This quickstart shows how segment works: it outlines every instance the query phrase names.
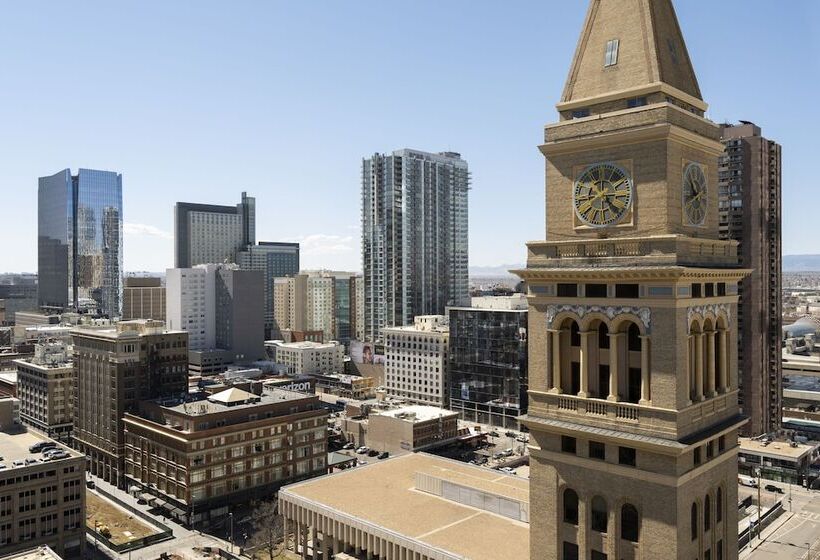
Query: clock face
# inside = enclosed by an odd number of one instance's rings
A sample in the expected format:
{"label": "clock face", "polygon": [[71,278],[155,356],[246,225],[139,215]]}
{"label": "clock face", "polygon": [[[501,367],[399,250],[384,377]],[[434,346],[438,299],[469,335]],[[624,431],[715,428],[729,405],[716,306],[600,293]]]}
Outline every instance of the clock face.
{"label": "clock face", "polygon": [[627,214],[631,207],[633,196],[633,182],[628,173],[621,167],[612,163],[597,163],[586,168],[576,180],[575,185],[573,199],[576,215],[580,221],[587,225],[595,227],[602,227],[615,224]]}
{"label": "clock face", "polygon": [[684,212],[689,224],[699,226],[705,222],[707,211],[707,180],[702,166],[696,163],[691,163],[684,169],[683,180],[683,198]]}

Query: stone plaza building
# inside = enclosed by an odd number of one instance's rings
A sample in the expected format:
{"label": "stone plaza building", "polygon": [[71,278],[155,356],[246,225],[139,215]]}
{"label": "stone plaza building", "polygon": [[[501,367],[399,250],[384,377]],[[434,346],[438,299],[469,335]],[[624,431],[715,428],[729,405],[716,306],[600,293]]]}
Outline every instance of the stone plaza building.
{"label": "stone plaza building", "polygon": [[724,153],[720,127],[703,117],[708,106],[703,100],[671,0],[592,0],[558,109],[560,122],[546,126],[542,152],[546,158],[546,241],[528,243],[527,269],[519,272],[529,288],[529,409],[522,422],[531,430],[530,543],[532,560],[673,558],[684,559],[737,559],[737,431],[745,422],[738,409],[737,340],[738,283],[750,272],[739,267],[736,241],[720,240],[718,226],[718,158]]}

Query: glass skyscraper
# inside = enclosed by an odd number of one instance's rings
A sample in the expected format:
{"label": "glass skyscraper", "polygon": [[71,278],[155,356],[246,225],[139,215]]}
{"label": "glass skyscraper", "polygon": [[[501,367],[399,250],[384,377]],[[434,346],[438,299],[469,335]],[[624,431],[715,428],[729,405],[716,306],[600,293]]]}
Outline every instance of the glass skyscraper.
{"label": "glass skyscraper", "polygon": [[121,316],[123,259],[122,176],[115,172],[79,169],[77,175],[72,175],[68,168],[51,176],[39,178],[38,199],[38,270],[39,277],[38,302],[40,306],[64,310],[79,310],[92,308],[109,317]]}
{"label": "glass skyscraper", "polygon": [[264,272],[265,320],[265,337],[271,336],[274,323],[274,279],[278,277],[288,277],[298,275],[300,266],[300,248],[299,243],[276,242],[263,242],[256,245],[248,245],[244,250],[237,253],[236,263],[243,269],[250,270],[258,270]]}
{"label": "glass skyscraper", "polygon": [[365,339],[380,340],[383,327],[409,325],[417,315],[443,314],[446,306],[469,305],[468,280],[468,197],[470,178],[467,163],[457,153],[447,152],[436,154],[407,149],[395,151],[390,155],[376,154],[362,162],[362,251],[364,278]]}

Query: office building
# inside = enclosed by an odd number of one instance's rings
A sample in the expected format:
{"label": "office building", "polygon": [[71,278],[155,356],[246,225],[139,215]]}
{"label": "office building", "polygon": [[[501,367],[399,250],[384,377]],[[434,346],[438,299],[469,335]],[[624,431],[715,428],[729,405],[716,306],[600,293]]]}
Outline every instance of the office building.
{"label": "office building", "polygon": [[267,353],[274,362],[287,366],[287,374],[324,374],[341,373],[344,369],[344,348],[338,341],[332,341],[325,343],[307,341],[299,342],[284,342],[278,341],[265,341]]}
{"label": "office building", "polygon": [[473,298],[473,307],[454,307],[448,309],[449,325],[449,354],[446,382],[450,409],[458,413],[463,420],[509,429],[520,429],[518,417],[527,412],[527,301],[523,295]]}
{"label": "office building", "polygon": [[123,214],[122,195],[122,176],[115,172],[81,169],[73,176],[68,168],[49,177],[40,177],[38,192],[38,301],[40,306],[60,310],[92,310],[110,317],[121,317],[123,264],[122,241]]}
{"label": "office building", "polygon": [[231,361],[240,362],[261,359],[264,355],[264,345],[263,272],[253,270],[242,270],[235,264],[207,264],[183,269],[168,269],[166,273],[166,321],[169,329],[187,331],[190,337],[189,343],[191,351],[202,351],[219,350],[228,355]]}
{"label": "office building", "polygon": [[66,560],[84,558],[86,528],[85,523],[85,458],[79,453],[61,446],[63,457],[46,460],[41,452],[31,452],[29,447],[50,441],[30,432],[0,432],[0,454],[3,458],[4,467],[0,472],[0,549],[5,554],[15,553],[41,546],[48,546]]}
{"label": "office building", "polygon": [[257,245],[250,245],[238,253],[237,262],[241,269],[262,271],[264,275],[265,336],[270,337],[273,331],[274,321],[274,278],[296,276],[299,272],[299,243],[261,242]]}
{"label": "office building", "polygon": [[353,339],[360,341],[365,341],[365,302],[364,279],[362,275],[355,276],[355,284],[352,292],[354,295],[354,300],[351,304],[352,313],[355,313],[355,322],[351,329],[353,332]]}
{"label": "office building", "polygon": [[410,405],[383,410],[372,407],[364,417],[348,415],[344,421],[343,428],[346,440],[355,442],[357,446],[367,446],[380,452],[385,451],[393,455],[426,450],[451,443],[458,437],[458,414],[438,407],[419,405]]}
{"label": "office building", "polygon": [[289,278],[276,278],[274,282],[274,338],[281,339],[285,331],[320,331],[324,333],[324,340],[339,340],[343,345],[348,345],[356,328],[357,283],[361,280],[351,273],[327,271],[309,271]]}
{"label": "office building", "polygon": [[236,263],[237,253],[256,243],[255,220],[255,199],[243,192],[240,203],[235,206],[226,206],[180,202],[176,203],[174,212],[175,226],[175,268],[190,268],[199,264],[220,263]]}
{"label": "office building", "polygon": [[66,443],[71,443],[71,436],[73,425],[73,387],[74,383],[71,347],[60,341],[51,341],[36,344],[33,357],[14,360],[17,371],[17,395],[20,400],[21,416],[23,423],[38,430],[50,438]]}
{"label": "office building", "polygon": [[4,312],[4,316],[0,322],[0,326],[14,325],[15,317],[15,313],[38,309],[38,288],[36,283],[19,283],[17,284],[0,284],[0,299]]}
{"label": "office building", "polygon": [[124,283],[122,320],[149,319],[165,321],[166,316],[166,295],[165,288],[161,283],[161,279],[157,277],[126,277]]}
{"label": "office building", "polygon": [[530,560],[530,528],[528,524],[534,506],[530,502],[527,480],[488,469],[424,453],[411,453],[373,464],[294,484],[282,489],[278,494],[279,510],[285,518],[285,531],[295,536],[288,545],[297,555],[302,549],[320,551],[324,558],[364,557],[415,560],[448,560],[479,559]]}
{"label": "office building", "polygon": [[445,152],[436,154],[407,149],[396,151],[389,155],[375,154],[362,162],[362,255],[364,271],[365,338],[370,341],[381,340],[383,327],[411,325],[414,316],[444,313],[446,306],[469,305],[468,292],[468,195],[470,180],[467,163],[457,153]]}
{"label": "office building", "polygon": [[0,399],[0,430],[7,431],[17,431],[22,427],[22,423],[20,411],[21,407],[20,400],[13,396],[2,396]]}
{"label": "office building", "polygon": [[272,496],[281,485],[326,472],[327,444],[327,412],[320,408],[318,397],[279,389],[268,389],[258,395],[234,387],[212,395],[198,394],[183,400],[160,400],[143,403],[140,412],[127,413],[124,418],[126,438],[126,468],[129,485],[140,485],[149,501],[166,510],[168,514],[190,524],[210,521],[226,516],[233,504],[247,504],[264,496]]}
{"label": "office building", "polygon": [[358,309],[360,304],[359,297],[359,287],[362,283],[361,276],[348,273],[332,273],[334,280],[334,300],[333,304],[334,338],[340,342],[347,348],[352,340],[356,339],[359,318]]}
{"label": "office building", "polygon": [[723,125],[720,130],[725,152],[720,158],[718,174],[718,194],[720,202],[720,238],[738,241],[741,266],[752,270],[750,276],[742,281],[739,287],[738,323],[739,327],[738,345],[739,399],[742,412],[750,418],[742,432],[753,436],[779,431],[782,412],[782,377],[781,354],[782,310],[781,192],[782,186],[781,146],[762,136],[760,127],[746,121],[737,125]]}
{"label": "office building", "polygon": [[448,357],[449,333],[445,316],[417,316],[412,326],[384,328],[385,346],[385,387],[389,395],[400,398],[412,403],[441,407],[445,406],[446,395],[444,383]]}
{"label": "office building", "polygon": [[738,267],[737,242],[719,239],[718,160],[724,151],[720,127],[705,118],[704,103],[671,0],[591,0],[564,91],[557,108],[561,120],[546,126],[541,151],[546,159],[546,240],[528,243],[528,268],[519,272],[529,291],[528,412],[521,422],[530,430],[530,560],[608,558],[738,559],[738,431],[745,421],[737,405],[737,285],[750,271]]}
{"label": "office building", "polygon": [[74,447],[88,457],[88,464],[91,473],[120,488],[124,488],[124,446],[123,417],[126,412],[137,412],[139,401],[163,397],[176,396],[187,392],[188,334],[182,331],[166,331],[162,322],[147,320],[120,322],[115,326],[93,327],[80,327],[73,331],[75,389],[74,394]]}

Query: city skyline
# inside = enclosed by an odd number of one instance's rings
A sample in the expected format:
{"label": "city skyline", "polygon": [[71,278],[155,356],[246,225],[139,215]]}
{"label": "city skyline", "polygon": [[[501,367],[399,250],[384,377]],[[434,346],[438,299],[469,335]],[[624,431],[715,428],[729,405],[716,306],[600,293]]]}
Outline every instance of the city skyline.
{"label": "city skyline", "polygon": [[[161,19],[151,9],[111,8],[99,2],[71,8],[55,4],[47,21],[30,5],[7,6],[2,13],[17,23],[2,39],[2,60],[11,78],[0,96],[6,133],[0,141],[0,150],[8,156],[3,185],[6,204],[19,209],[18,220],[0,224],[0,234],[20,241],[2,248],[3,271],[36,271],[36,178],[68,166],[118,170],[124,178],[124,269],[161,271],[173,264],[173,204],[180,200],[229,205],[243,189],[257,197],[258,239],[301,242],[304,269],[319,267],[360,271],[359,176],[362,157],[404,148],[459,152],[470,162],[473,179],[470,206],[470,267],[523,263],[525,241],[543,237],[543,206],[527,207],[519,201],[543,189],[539,124],[555,118],[554,96],[567,77],[564,62],[571,57],[582,15],[572,1],[518,4],[515,11],[487,2],[472,3],[468,13],[458,2],[436,7],[437,19],[417,31],[414,18],[398,19],[366,2],[331,10],[319,6],[250,3],[230,11],[214,2],[191,14],[182,6],[163,6]],[[682,3],[677,8],[714,122],[752,120],[789,152],[784,167],[784,255],[818,252],[800,227],[812,219],[810,206],[801,202],[812,188],[808,132],[817,116],[806,110],[816,77],[800,71],[790,40],[795,35],[816,43],[819,7],[808,1],[791,3],[789,12],[763,1],[710,3],[699,0]],[[725,78],[726,67],[709,61],[713,38],[742,42],[746,54],[732,62],[733,81]],[[94,71],[111,72],[109,89],[79,80],[56,99],[45,85]],[[408,53],[425,63],[424,81],[407,75],[388,61]],[[378,79],[401,87],[372,88],[361,61],[375,53]],[[316,143],[327,137],[345,139],[316,162]],[[567,21],[553,33],[543,35],[538,27],[559,14]],[[83,20],[95,34],[75,34],[61,21]],[[487,227],[497,215],[518,216],[502,229]],[[72,130],[71,136],[45,134],[57,123]],[[754,95],[736,96],[737,87],[753,89]],[[768,79],[755,78],[766,67]],[[32,43],[23,53],[14,46]],[[714,17],[701,18],[705,6]],[[219,38],[210,31],[218,22]]]}

